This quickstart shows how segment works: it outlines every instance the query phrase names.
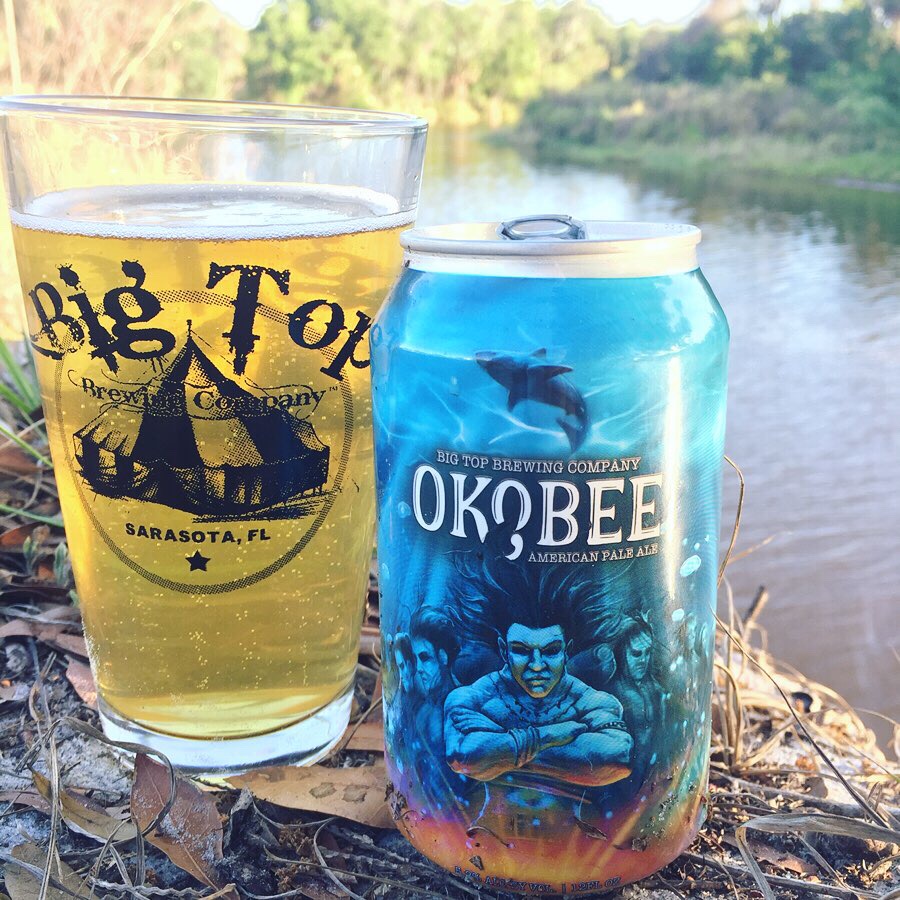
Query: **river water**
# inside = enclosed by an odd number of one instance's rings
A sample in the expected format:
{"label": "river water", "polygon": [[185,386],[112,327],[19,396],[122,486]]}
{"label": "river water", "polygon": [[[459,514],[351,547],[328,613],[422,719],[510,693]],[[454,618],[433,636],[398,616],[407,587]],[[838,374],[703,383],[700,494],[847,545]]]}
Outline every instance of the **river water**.
{"label": "river water", "polygon": [[[772,652],[804,673],[837,689],[854,705],[900,719],[900,375],[900,194],[767,180],[680,178],[658,180],[639,173],[534,163],[512,148],[495,146],[467,133],[437,133],[430,136],[418,223],[500,220],[531,213],[564,212],[580,218],[690,222],[702,227],[701,265],[729,318],[732,334],[726,451],[743,469],[748,487],[737,553],[765,544],[728,567],[737,610],[746,611],[761,585],[771,596],[761,616]],[[723,541],[733,521],[738,481],[725,471]],[[866,719],[884,737],[891,731],[874,716]]]}

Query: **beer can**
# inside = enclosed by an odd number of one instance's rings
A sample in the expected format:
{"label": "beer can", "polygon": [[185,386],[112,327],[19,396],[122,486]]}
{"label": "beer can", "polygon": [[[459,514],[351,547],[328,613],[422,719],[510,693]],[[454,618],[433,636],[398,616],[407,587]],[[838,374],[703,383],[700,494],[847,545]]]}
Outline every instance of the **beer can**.
{"label": "beer can", "polygon": [[707,780],[728,338],[727,321],[697,263],[698,228],[687,225],[579,222],[568,216],[539,216],[504,223],[450,225],[406,231],[404,271],[371,331],[387,762],[392,810],[399,828],[426,856],[475,885],[529,894],[575,894],[610,889],[645,876],[672,860],[692,841],[702,821]]}

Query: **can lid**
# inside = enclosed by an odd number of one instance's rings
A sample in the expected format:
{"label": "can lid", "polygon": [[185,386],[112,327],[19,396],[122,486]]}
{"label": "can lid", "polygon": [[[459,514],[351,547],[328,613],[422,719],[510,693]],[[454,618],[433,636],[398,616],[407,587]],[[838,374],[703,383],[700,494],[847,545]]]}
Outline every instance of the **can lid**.
{"label": "can lid", "polygon": [[537,277],[645,277],[691,271],[697,267],[696,247],[701,238],[700,229],[693,225],[637,222],[591,221],[582,222],[561,213],[517,218],[501,223],[463,223],[411,229],[401,233],[400,240],[407,253],[407,267],[428,271]]}

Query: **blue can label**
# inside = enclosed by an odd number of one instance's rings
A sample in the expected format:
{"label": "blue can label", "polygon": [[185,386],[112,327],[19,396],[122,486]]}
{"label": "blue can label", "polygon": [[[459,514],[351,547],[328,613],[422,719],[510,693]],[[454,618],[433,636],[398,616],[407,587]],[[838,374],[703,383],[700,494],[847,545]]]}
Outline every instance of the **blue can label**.
{"label": "blue can label", "polygon": [[723,354],[705,351],[692,358],[654,360],[638,371],[611,373],[597,357],[557,359],[541,348],[485,350],[472,342],[466,354],[407,354],[384,340],[391,323],[389,316],[373,336],[387,758],[398,825],[426,854],[475,884],[530,893],[576,893],[610,888],[646,874],[676,855],[697,828],[706,777],[724,376]]}

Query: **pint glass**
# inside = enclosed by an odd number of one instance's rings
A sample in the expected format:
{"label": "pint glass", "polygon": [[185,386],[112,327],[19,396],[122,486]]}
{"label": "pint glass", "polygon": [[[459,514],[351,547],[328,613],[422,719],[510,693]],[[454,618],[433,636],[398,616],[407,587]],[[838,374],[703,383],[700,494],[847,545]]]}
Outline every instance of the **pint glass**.
{"label": "pint glass", "polygon": [[10,212],[29,332],[103,722],[108,735],[159,748],[183,769],[218,774],[272,762],[312,762],[334,745],[347,723],[372,543],[373,518],[368,329],[401,260],[397,233],[414,218],[427,125],[415,117],[377,112],[191,101],[14,96],[2,102]]}

